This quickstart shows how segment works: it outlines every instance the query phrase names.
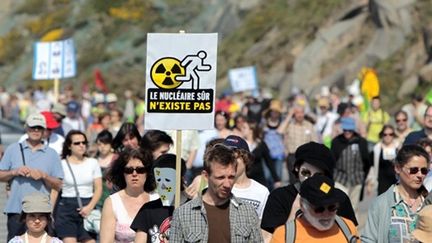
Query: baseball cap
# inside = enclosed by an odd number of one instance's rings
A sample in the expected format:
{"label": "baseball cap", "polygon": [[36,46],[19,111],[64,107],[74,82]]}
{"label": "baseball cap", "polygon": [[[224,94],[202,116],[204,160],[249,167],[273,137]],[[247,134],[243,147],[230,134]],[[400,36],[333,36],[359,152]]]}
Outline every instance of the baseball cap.
{"label": "baseball cap", "polygon": [[51,206],[50,201],[48,195],[47,195],[40,193],[33,193],[29,195],[28,195],[23,198],[22,205],[22,211],[26,213],[51,213]]}
{"label": "baseball cap", "polygon": [[250,152],[249,147],[249,146],[246,141],[242,138],[238,136],[234,135],[228,135],[230,136],[226,137],[223,143],[225,145],[229,147],[234,147],[240,149],[246,150],[248,152]]}
{"label": "baseball cap", "polygon": [[54,117],[53,113],[49,111],[44,111],[40,113],[45,117],[46,124],[46,128],[50,129],[54,129],[59,127],[60,125]]}
{"label": "baseball cap", "polygon": [[318,168],[323,170],[328,176],[332,175],[335,163],[335,159],[330,150],[324,145],[319,143],[313,142],[309,142],[298,147],[295,153],[295,158],[296,160],[294,164],[294,168],[298,167],[298,166],[304,162],[306,162]]}
{"label": "baseball cap", "polygon": [[342,203],[345,199],[344,194],[341,190],[334,187],[334,181],[328,177],[323,175],[315,174],[315,175],[307,179],[301,184],[300,189],[300,196],[308,201],[308,202],[317,207],[322,206],[330,205],[336,203]]}
{"label": "baseball cap", "polygon": [[57,103],[53,104],[53,106],[51,110],[52,113],[57,113],[64,117],[66,116],[66,109],[65,105],[64,105],[60,103]]}
{"label": "baseball cap", "polygon": [[42,114],[38,113],[34,113],[36,114],[31,114],[27,117],[26,121],[26,125],[29,127],[34,127],[39,126],[44,128],[45,130],[46,128],[46,123],[45,118]]}
{"label": "baseball cap", "polygon": [[77,113],[79,110],[79,106],[78,102],[74,101],[70,101],[69,103],[68,101],[66,108],[67,106],[67,112],[72,112]]}
{"label": "baseball cap", "polygon": [[353,118],[349,117],[344,117],[340,119],[341,127],[344,130],[354,131],[356,130],[356,126],[355,121]]}

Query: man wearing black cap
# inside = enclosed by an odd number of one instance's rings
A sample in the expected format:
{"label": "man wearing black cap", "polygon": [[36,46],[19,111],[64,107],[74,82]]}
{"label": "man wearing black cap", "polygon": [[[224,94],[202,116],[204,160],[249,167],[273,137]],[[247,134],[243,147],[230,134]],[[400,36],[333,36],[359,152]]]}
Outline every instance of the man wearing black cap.
{"label": "man wearing black cap", "polygon": [[334,181],[326,176],[317,174],[307,179],[301,184],[300,191],[300,203],[301,213],[292,221],[287,221],[285,225],[279,226],[275,231],[272,238],[272,243],[287,242],[287,243],[296,242],[337,242],[358,242],[357,230],[352,221],[348,219],[337,216],[336,213],[341,203],[344,199],[344,193],[340,190],[334,187]]}
{"label": "man wearing black cap", "polygon": [[[316,174],[321,174],[331,178],[335,162],[335,160],[329,149],[325,145],[314,142],[310,142],[300,146],[296,151],[295,156],[296,160],[294,164],[293,174],[297,177],[298,182],[284,187],[278,188],[271,192],[267,201],[261,223],[261,228],[270,233],[273,233],[276,227],[284,224],[289,219],[293,219],[300,207],[299,203],[300,195],[299,197],[300,184],[308,178]],[[341,201],[337,214],[349,219],[357,224],[356,217],[349,198],[344,194],[345,200]]]}

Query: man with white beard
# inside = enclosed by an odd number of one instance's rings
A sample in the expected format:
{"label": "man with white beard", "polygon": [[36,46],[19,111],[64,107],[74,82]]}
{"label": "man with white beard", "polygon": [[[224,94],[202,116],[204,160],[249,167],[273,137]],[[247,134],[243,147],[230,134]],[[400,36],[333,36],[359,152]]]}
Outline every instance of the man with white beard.
{"label": "man with white beard", "polygon": [[271,241],[272,243],[311,242],[330,242],[334,243],[345,242],[360,242],[358,235],[357,230],[352,221],[348,219],[335,215],[341,203],[345,198],[342,191],[334,187],[334,181],[323,175],[316,174],[303,182],[300,187],[300,208],[294,220],[288,220],[286,224],[276,228]]}

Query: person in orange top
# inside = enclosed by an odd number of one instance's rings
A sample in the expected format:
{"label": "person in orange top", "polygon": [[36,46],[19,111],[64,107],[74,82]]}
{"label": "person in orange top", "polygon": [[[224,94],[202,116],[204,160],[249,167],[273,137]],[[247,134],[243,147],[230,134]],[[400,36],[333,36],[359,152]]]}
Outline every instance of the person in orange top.
{"label": "person in orange top", "polygon": [[353,222],[348,219],[336,215],[337,210],[343,200],[343,192],[334,187],[334,181],[326,176],[317,174],[309,178],[302,183],[300,189],[300,209],[297,213],[296,218],[292,221],[288,220],[286,224],[278,227],[275,231],[272,238],[271,243],[312,242],[330,242],[335,243],[344,242],[360,242],[357,230]]}

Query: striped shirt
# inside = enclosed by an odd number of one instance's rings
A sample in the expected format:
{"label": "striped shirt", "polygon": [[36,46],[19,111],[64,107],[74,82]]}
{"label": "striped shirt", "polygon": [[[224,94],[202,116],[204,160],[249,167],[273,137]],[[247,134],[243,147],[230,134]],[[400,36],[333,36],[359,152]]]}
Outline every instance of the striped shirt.
{"label": "striped shirt", "polygon": [[363,183],[364,178],[363,163],[360,151],[359,144],[354,143],[349,145],[343,150],[336,163],[334,170],[334,180],[340,183],[345,186],[354,186]]}

